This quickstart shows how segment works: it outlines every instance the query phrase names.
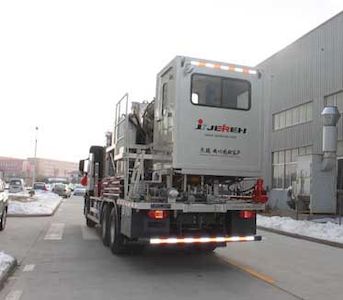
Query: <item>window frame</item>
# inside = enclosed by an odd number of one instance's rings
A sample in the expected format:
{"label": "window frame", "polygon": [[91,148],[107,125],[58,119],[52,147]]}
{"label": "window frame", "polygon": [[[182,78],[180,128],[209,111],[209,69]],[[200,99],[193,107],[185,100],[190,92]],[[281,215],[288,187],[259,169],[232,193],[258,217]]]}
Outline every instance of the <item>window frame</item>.
{"label": "window frame", "polygon": [[[245,79],[243,79],[228,77],[222,76],[212,75],[201,73],[194,73],[191,75],[190,90],[190,101],[192,105],[197,106],[201,106],[213,108],[225,109],[234,110],[248,111],[252,108],[251,93],[252,87],[251,82]],[[226,80],[240,81],[248,83],[249,88],[248,91],[248,96],[249,94],[248,101],[248,108],[241,108],[227,107],[211,105],[195,103],[192,102],[193,81],[193,77],[196,75],[205,76],[209,77],[220,78],[221,80],[220,96],[220,100],[224,99],[223,98],[223,81]]]}
{"label": "window frame", "polygon": [[[308,123],[313,121],[313,101],[309,101],[299,105],[295,106],[285,110],[275,113],[272,114],[274,120],[278,117],[280,120],[277,129],[275,126],[276,122],[273,122],[273,131],[276,131],[302,124]],[[290,125],[285,125],[287,124],[286,119],[287,112],[291,113],[292,117],[291,116],[292,122]],[[281,125],[281,116],[283,116],[284,121]],[[301,119],[301,110],[303,110],[303,119]],[[308,113],[308,107],[311,107],[309,115]]]}
{"label": "window frame", "polygon": [[[271,181],[272,189],[279,190],[284,190],[288,188],[288,184],[292,185],[292,182],[295,182],[297,179],[297,175],[293,168],[296,170],[297,165],[299,156],[312,156],[312,151],[313,145],[302,146],[302,147],[282,149],[283,150],[272,151],[271,172]],[[295,180],[292,180],[292,174],[296,176]],[[279,178],[281,180],[279,183]]]}

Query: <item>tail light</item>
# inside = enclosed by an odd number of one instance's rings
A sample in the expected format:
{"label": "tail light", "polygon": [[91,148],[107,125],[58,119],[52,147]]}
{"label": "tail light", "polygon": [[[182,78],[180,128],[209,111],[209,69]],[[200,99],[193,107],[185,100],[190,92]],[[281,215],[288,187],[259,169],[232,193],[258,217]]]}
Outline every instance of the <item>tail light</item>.
{"label": "tail light", "polygon": [[169,212],[165,210],[149,210],[147,214],[149,218],[157,220],[161,220],[165,219],[169,216]]}
{"label": "tail light", "polygon": [[259,203],[263,203],[267,202],[268,198],[267,194],[266,196],[266,191],[264,190],[263,183],[263,179],[257,179],[256,184],[255,184],[252,197],[254,201]]}
{"label": "tail light", "polygon": [[245,219],[250,219],[255,217],[256,216],[256,212],[255,211],[247,210],[242,210],[244,211],[240,211],[240,218]]}

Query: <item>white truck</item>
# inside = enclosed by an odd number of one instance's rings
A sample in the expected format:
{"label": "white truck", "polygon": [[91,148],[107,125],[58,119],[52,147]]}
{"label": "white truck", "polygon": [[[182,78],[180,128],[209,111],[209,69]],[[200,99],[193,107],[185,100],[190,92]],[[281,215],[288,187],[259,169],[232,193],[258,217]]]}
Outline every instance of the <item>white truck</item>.
{"label": "white truck", "polygon": [[115,120],[112,133],[107,134],[107,146],[91,146],[88,159],[80,161],[79,170],[87,179],[87,190],[85,198],[84,213],[88,227],[100,224],[104,246],[109,246],[113,253],[119,254],[139,245],[163,246],[170,245],[200,251],[210,251],[229,242],[256,241],[262,238],[256,235],[256,212],[264,209],[267,198],[261,177],[263,132],[262,121],[262,85],[260,72],[252,68],[199,59],[177,56],[157,75],[156,98],[149,103],[130,102],[127,93],[116,105]]}

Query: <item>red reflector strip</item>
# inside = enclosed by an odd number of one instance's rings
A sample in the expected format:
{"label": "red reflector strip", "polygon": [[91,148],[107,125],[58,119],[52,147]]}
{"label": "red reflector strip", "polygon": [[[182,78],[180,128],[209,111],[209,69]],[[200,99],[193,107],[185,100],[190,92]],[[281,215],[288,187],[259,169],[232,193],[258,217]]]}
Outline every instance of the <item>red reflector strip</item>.
{"label": "red reflector strip", "polygon": [[216,243],[225,242],[234,242],[249,241],[260,240],[254,236],[247,236],[241,237],[237,236],[237,237],[233,236],[235,237],[212,237],[190,238],[154,238],[150,239],[150,244],[182,244],[203,243],[211,243],[218,242]]}

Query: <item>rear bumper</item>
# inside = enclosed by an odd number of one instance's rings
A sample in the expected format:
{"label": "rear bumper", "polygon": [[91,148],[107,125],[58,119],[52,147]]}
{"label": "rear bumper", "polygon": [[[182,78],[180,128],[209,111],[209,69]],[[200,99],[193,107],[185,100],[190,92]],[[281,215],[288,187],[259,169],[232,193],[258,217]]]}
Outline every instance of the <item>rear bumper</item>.
{"label": "rear bumper", "polygon": [[236,236],[206,237],[183,237],[179,238],[175,237],[163,238],[158,237],[148,239],[145,241],[151,245],[166,245],[189,244],[212,244],[237,242],[260,241],[262,240],[262,237],[257,235],[253,235],[249,236]]}
{"label": "rear bumper", "polygon": [[24,189],[18,188],[13,188],[11,189],[10,187],[9,192],[10,193],[17,193],[24,192]]}
{"label": "rear bumper", "polygon": [[62,191],[55,191],[54,193],[61,197],[68,197],[71,195],[69,193]]}

